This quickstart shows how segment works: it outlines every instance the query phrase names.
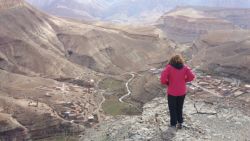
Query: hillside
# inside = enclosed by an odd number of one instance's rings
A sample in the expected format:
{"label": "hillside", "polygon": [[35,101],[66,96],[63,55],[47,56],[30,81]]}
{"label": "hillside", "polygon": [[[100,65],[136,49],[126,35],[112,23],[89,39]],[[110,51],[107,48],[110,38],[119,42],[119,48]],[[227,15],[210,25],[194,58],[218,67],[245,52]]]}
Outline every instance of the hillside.
{"label": "hillside", "polygon": [[[40,76],[38,75],[53,77],[57,78],[61,76],[75,77],[80,75],[83,71],[88,72],[87,68],[80,67],[77,65],[73,64],[65,58],[65,50],[62,44],[58,39],[55,31],[50,24],[49,21],[44,14],[35,10],[26,3],[20,6],[18,1],[16,7],[11,8],[2,10],[0,16],[1,19],[0,24],[1,25],[0,32],[0,45],[1,69],[16,73],[34,76]],[[17,22],[13,22],[14,19]]]}
{"label": "hillside", "polygon": [[243,80],[249,81],[250,79],[249,75],[250,71],[249,65],[250,61],[249,55],[250,51],[249,45],[250,41],[249,42],[250,35],[248,31],[238,30],[240,31],[223,31],[211,32],[203,36],[193,44],[192,48],[192,52],[195,52],[192,61],[195,66],[199,66],[200,69],[224,75],[237,77]]}
{"label": "hillside", "polygon": [[191,7],[180,7],[173,10],[171,11],[162,16],[157,22],[157,26],[163,30],[169,38],[175,41],[182,43],[187,43],[191,42],[196,39],[201,35],[205,34],[210,31],[223,30],[229,30],[237,28],[236,26],[229,21],[226,20],[209,14],[209,12],[205,12],[199,9],[198,9]]}
{"label": "hillside", "polygon": [[236,26],[237,26],[243,29],[250,29],[249,21],[250,17],[250,9],[248,8],[206,8],[202,10],[206,13],[210,13],[208,14],[219,18],[224,19],[230,22]]}
{"label": "hillside", "polygon": [[[111,73],[134,71],[140,71],[149,69],[151,64],[162,62],[166,61],[169,56],[164,56],[169,53],[174,51],[172,47],[168,47],[168,41],[164,39],[161,39],[154,29],[149,32],[137,32],[136,28],[132,32],[118,28],[108,29],[102,26],[98,26],[86,25],[77,23],[77,25],[68,21],[62,29],[58,30],[58,37],[63,44],[66,50],[70,50],[72,53],[69,57],[70,60],[84,66],[88,66],[90,68],[99,72]],[[83,59],[88,58],[86,61],[76,62],[78,60],[85,60]],[[68,27],[74,27],[70,30],[68,30]],[[81,31],[83,32],[79,32],[79,26]]]}

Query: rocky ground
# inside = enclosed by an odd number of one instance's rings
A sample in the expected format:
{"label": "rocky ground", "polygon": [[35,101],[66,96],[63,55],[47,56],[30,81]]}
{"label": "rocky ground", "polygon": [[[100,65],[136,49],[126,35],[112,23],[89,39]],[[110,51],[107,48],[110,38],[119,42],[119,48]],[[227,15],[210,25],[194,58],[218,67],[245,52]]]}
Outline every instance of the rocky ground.
{"label": "rocky ground", "polygon": [[250,128],[250,118],[249,103],[234,97],[218,97],[202,90],[198,90],[187,95],[184,108],[185,125],[182,130],[175,131],[168,128],[169,122],[169,115],[167,107],[167,97],[159,97],[144,105],[142,115],[136,116],[122,116],[108,119],[94,129],[88,130],[86,134],[82,137],[81,141],[87,141],[91,140],[96,141],[114,141],[118,140],[133,141],[143,141],[147,140],[152,141],[157,141],[176,140],[174,141],[187,140],[193,141],[196,140],[206,140],[221,141],[236,140],[243,141],[248,140],[250,136],[248,132]]}

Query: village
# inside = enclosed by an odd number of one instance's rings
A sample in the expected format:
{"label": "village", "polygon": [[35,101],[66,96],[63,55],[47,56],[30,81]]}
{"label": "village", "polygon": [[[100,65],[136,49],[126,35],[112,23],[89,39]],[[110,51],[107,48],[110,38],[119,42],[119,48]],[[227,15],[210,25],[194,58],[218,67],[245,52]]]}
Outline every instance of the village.
{"label": "village", "polygon": [[[94,106],[92,105],[95,105],[94,101],[89,101],[91,100],[84,102],[75,100],[73,101],[69,101],[65,100],[61,105],[63,107],[58,115],[66,120],[67,120],[73,123],[82,124],[89,127],[93,126],[94,124],[99,122],[100,117],[99,116],[99,109],[97,110],[89,108]],[[94,94],[93,95],[97,93],[97,91],[95,88],[94,83],[95,81],[91,79],[85,87],[81,87],[81,91],[84,95],[86,93],[90,94]],[[62,94],[65,95],[69,94],[69,91],[75,90],[79,89],[79,86],[72,85],[70,89],[69,87],[64,85],[61,87],[56,88],[60,90],[61,90]]]}
{"label": "village", "polygon": [[[238,80],[234,78],[226,78],[226,77],[207,75],[209,74],[199,71],[195,71],[196,77],[195,81],[191,83],[188,83],[189,91],[189,92],[194,93],[200,91],[205,91],[213,95],[220,97],[224,97],[231,96],[238,97],[242,95],[249,94],[250,94],[250,84],[247,84]],[[158,75],[158,78],[160,78],[160,75],[163,70],[162,68],[160,69],[153,68],[148,71],[152,73],[153,74]]]}
{"label": "village", "polygon": [[[94,85],[94,80],[89,80],[88,84],[90,84],[83,87],[79,86],[70,84],[71,83],[65,83],[59,84],[56,86],[48,87],[44,87],[42,86],[36,89],[42,90],[46,90],[47,92],[42,96],[39,98],[48,99],[54,98],[58,99],[55,97],[60,97],[61,100],[58,101],[57,104],[52,106],[53,112],[57,114],[59,117],[72,123],[81,124],[86,126],[87,127],[91,127],[96,123],[98,123],[100,119],[99,110],[97,106],[95,106],[95,101],[88,99],[85,94],[90,94],[94,96],[97,92],[97,91]],[[37,99],[38,100],[31,100],[27,103],[29,107],[34,107],[38,108],[42,106],[42,102]],[[77,96],[80,98],[76,98],[75,92],[76,93],[80,93],[83,95],[81,96]]]}
{"label": "village", "polygon": [[217,76],[212,76],[205,73],[200,72],[196,72],[197,77],[196,80],[189,85],[189,87],[191,91],[203,90],[220,97],[224,97],[231,96],[238,97],[245,94],[249,94],[250,92],[250,85],[240,81],[234,78],[228,78]]}

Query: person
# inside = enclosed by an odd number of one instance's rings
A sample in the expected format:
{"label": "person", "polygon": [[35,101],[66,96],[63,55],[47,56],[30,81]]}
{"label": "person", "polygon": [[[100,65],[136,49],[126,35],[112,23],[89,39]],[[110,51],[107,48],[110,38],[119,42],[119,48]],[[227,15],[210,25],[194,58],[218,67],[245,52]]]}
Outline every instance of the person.
{"label": "person", "polygon": [[168,105],[170,113],[170,127],[174,127],[175,128],[180,129],[182,128],[183,118],[183,107],[185,96],[187,91],[186,84],[187,82],[191,82],[195,77],[194,73],[191,70],[188,66],[184,64],[184,60],[181,55],[174,55],[170,60],[169,64],[166,67],[162,72],[161,75],[160,79],[162,84],[168,86],[167,91],[168,101]]}

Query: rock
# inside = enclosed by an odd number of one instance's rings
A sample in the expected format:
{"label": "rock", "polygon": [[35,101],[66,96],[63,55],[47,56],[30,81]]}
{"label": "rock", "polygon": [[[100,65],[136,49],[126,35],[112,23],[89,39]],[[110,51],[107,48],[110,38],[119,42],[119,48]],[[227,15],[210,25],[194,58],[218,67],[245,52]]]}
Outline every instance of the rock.
{"label": "rock", "polygon": [[239,90],[235,92],[234,91],[234,96],[240,96],[241,95],[245,93]]}
{"label": "rock", "polygon": [[199,82],[198,84],[202,85],[203,86],[209,85],[209,83],[205,82]]}
{"label": "rock", "polygon": [[250,84],[246,84],[245,87],[250,89]]}

